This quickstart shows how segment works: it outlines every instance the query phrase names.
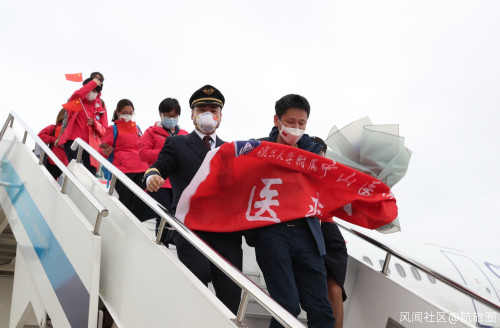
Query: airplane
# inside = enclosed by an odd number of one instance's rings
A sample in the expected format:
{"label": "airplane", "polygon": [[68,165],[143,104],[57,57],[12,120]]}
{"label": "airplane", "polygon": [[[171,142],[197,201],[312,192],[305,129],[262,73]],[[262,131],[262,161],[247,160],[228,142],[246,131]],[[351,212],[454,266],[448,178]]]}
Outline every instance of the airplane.
{"label": "airplane", "polygon": [[[399,241],[390,246],[400,256],[392,257],[387,268],[387,277],[417,294],[438,304],[451,313],[451,320],[461,320],[474,326],[485,327],[500,327],[500,316],[498,312],[471,298],[459,292],[446,283],[436,278],[432,273],[436,273],[448,279],[452,284],[460,285],[496,305],[500,305],[500,262],[493,260],[486,260],[475,254],[470,254],[466,251],[428,242],[407,240],[403,244]],[[347,244],[349,260],[356,259],[376,271],[383,270],[387,252],[374,246],[373,239],[364,234],[359,232],[351,225],[337,222],[340,226]],[[409,309],[406,317],[402,315],[400,319],[402,325],[412,319],[418,318],[419,313],[418,309]],[[426,272],[411,263],[420,264],[431,272]],[[437,316],[437,313],[427,313],[427,320],[432,320],[431,315]],[[406,255],[403,250],[412,255]],[[423,317],[419,319],[425,323]]]}

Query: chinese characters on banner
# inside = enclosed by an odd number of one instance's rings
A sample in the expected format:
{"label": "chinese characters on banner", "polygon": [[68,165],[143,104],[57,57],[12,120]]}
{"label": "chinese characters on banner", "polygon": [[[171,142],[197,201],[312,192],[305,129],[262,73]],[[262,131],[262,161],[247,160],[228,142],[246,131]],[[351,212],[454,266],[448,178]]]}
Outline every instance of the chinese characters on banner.
{"label": "chinese characters on banner", "polygon": [[381,181],[324,157],[286,145],[261,141],[252,140],[227,143],[208,153],[202,165],[190,184],[183,193],[177,206],[176,217],[192,229],[197,230],[223,232],[236,231],[259,227],[304,217],[316,217],[330,222],[332,216],[336,216],[348,222],[370,229],[375,229],[391,222],[397,217],[397,208],[396,201],[388,186]]}

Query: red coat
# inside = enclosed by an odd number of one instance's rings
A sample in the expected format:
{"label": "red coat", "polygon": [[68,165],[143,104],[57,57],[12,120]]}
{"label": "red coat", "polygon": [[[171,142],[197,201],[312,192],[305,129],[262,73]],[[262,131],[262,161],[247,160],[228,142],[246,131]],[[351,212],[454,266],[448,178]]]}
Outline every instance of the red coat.
{"label": "red coat", "polygon": [[[93,125],[94,126],[88,126],[89,135],[89,139],[88,144],[93,148],[98,151],[100,150],[99,146],[102,142],[101,139],[104,135],[106,131],[106,128],[102,125],[100,123],[95,117],[100,115],[96,112],[94,112]],[[99,168],[99,163],[94,157],[90,156],[90,165],[96,168]],[[106,117],[106,121],[107,119],[107,115],[103,115]],[[107,120],[106,123],[107,125]]]}
{"label": "red coat", "polygon": [[[54,143],[58,136],[61,131],[62,124],[58,124],[56,125],[50,125],[41,130],[38,135],[44,143],[51,144],[50,148],[58,158],[63,164],[68,165],[68,161],[65,153],[63,145],[55,146],[54,147]],[[55,165],[55,164],[49,157],[48,159],[49,163]]]}
{"label": "red coat", "polygon": [[[171,135],[161,126],[160,122],[156,122],[155,124],[147,129],[141,138],[139,142],[139,156],[140,160],[144,161],[147,165],[149,167],[156,161],[161,150],[165,142],[166,138]],[[177,135],[186,135],[190,133],[180,128]],[[166,179],[163,188],[171,188],[170,180]]]}
{"label": "red coat", "polygon": [[[135,122],[131,121],[126,123],[122,120],[116,120],[115,124],[118,130],[118,134],[116,140],[114,150],[113,164],[124,173],[136,173],[145,172],[148,167],[146,163],[139,160],[139,145],[140,133]],[[113,125],[107,128],[102,140],[102,142],[107,144],[112,147],[114,138],[113,133]]]}
{"label": "red coat", "polygon": [[[100,98],[100,92],[96,99],[90,102],[85,98],[90,91],[94,90],[97,85],[95,81],[91,81],[75,92],[74,92],[68,101],[80,99],[85,109],[75,112],[71,111],[67,111],[67,126],[64,128],[60,139],[57,145],[62,145],[69,140],[74,140],[79,137],[95,149],[99,151],[99,145],[108,125],[107,111],[104,104]],[[90,162],[92,166],[98,168],[100,163],[92,157],[90,157]],[[87,116],[93,119],[93,126],[88,125],[87,120]]]}
{"label": "red coat", "polygon": [[[80,99],[86,111],[82,110],[78,111],[68,111],[67,125],[64,130],[59,142],[60,145],[64,144],[67,140],[74,140],[78,137],[89,144],[89,140],[95,137],[102,138],[106,128],[108,127],[108,121],[106,109],[100,98],[100,93],[97,98],[90,103],[86,98],[87,94],[93,90],[94,90],[97,85],[95,81],[91,81],[75,92],[68,101]],[[94,126],[89,126],[87,122],[87,117],[93,118]]]}

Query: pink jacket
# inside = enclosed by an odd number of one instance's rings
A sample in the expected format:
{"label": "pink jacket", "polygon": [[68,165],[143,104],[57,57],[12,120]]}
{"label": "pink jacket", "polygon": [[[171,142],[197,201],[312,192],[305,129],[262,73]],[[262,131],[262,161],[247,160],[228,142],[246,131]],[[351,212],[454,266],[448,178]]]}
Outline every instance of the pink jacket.
{"label": "pink jacket", "polygon": [[[118,132],[116,139],[114,150],[113,164],[124,173],[136,173],[145,172],[148,167],[145,162],[139,161],[139,146],[140,132],[137,127],[136,123],[132,121],[128,122],[124,122],[123,120],[116,120],[115,122]],[[106,131],[102,139],[102,142],[107,144],[112,147],[114,138],[113,133],[113,126],[109,126]]]}
{"label": "pink jacket", "polygon": [[[141,138],[139,142],[139,159],[148,164],[146,165],[149,167],[156,161],[161,150],[165,142],[166,138],[171,135],[160,125],[160,122],[156,122],[155,124],[147,129]],[[161,188],[171,188],[170,180],[166,179],[164,184]],[[189,134],[188,132],[180,128],[177,135],[185,135]]]}
{"label": "pink jacket", "polygon": [[[68,165],[68,161],[64,149],[62,145],[58,146],[53,145],[58,136],[58,134],[61,130],[61,123],[56,125],[50,125],[41,130],[38,135],[42,141],[48,144],[52,144],[50,148],[58,158],[63,164]],[[49,157],[48,159],[49,163],[54,165],[54,163]]]}

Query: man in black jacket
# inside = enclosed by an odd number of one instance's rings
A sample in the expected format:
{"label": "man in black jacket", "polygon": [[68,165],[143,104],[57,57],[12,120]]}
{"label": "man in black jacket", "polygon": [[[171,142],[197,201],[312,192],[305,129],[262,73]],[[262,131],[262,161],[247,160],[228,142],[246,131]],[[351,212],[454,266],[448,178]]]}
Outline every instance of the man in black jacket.
{"label": "man in black jacket", "polygon": [[[201,165],[208,151],[225,143],[215,133],[220,124],[222,113],[221,111],[225,101],[221,91],[210,85],[206,85],[194,92],[189,101],[192,112],[191,116],[196,129],[188,135],[176,136],[167,138],[156,162],[146,171],[144,178],[148,191],[153,192],[157,191],[164,183],[164,178],[169,177],[172,187],[173,196],[172,209],[174,215],[181,194],[189,184]],[[175,233],[174,240],[179,258],[206,286],[211,280],[217,296],[233,313],[237,313],[241,297],[241,289],[179,234]],[[241,232],[221,233],[202,231],[194,231],[201,238],[237,268],[242,271],[242,263]]]}

